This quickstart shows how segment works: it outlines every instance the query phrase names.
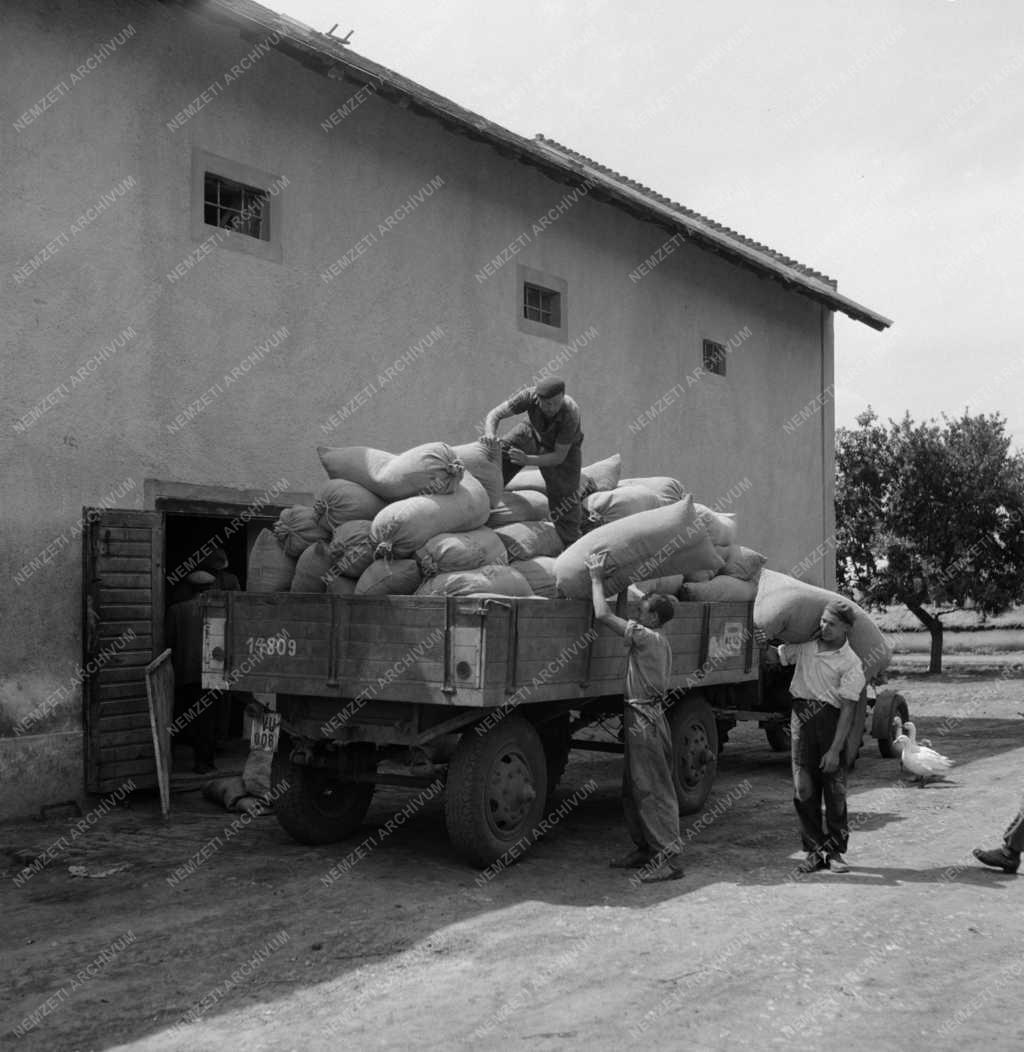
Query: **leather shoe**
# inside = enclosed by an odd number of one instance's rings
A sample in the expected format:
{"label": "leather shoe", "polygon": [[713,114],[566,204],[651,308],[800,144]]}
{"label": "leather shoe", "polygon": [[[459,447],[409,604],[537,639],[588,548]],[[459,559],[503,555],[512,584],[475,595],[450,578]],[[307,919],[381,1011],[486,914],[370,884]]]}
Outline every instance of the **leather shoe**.
{"label": "leather shoe", "polygon": [[850,871],[850,867],[841,854],[837,853],[829,854],[827,863],[830,870],[835,873],[846,873]]}
{"label": "leather shoe", "polygon": [[1020,865],[1020,852],[1014,852],[1004,847],[1000,847],[991,850],[981,849],[974,849],[973,853],[974,857],[987,866],[1000,869],[1009,874],[1016,873]]}
{"label": "leather shoe", "polygon": [[652,870],[646,870],[640,873],[636,879],[643,883],[653,883],[665,881],[682,879],[685,874],[684,869],[680,866],[674,866],[666,862]]}
{"label": "leather shoe", "polygon": [[828,865],[823,856],[816,851],[808,852],[804,860],[800,862],[796,868],[796,872],[800,874],[809,874],[826,869]]}

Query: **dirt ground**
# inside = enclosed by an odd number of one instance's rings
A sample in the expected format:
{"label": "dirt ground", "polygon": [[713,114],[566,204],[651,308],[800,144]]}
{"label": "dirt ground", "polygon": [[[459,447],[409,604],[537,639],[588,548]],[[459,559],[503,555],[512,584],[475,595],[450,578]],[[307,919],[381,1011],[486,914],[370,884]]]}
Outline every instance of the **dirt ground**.
{"label": "dirt ground", "polygon": [[[29,1049],[233,1049],[670,1048],[1019,1049],[1024,956],[1024,877],[985,870],[970,857],[973,846],[995,844],[1020,802],[1024,764],[1024,678],[966,664],[933,679],[908,669],[891,684],[905,694],[920,734],[957,762],[948,783],[902,788],[896,761],[883,760],[869,737],[851,779],[851,872],[793,879],[798,844],[786,755],[771,752],[755,724],[740,724],[720,758],[719,778],[705,814],[683,820],[688,866],[685,881],[638,887],[606,860],[626,846],[618,798],[619,758],[576,753],[555,803],[565,815],[521,862],[487,878],[455,861],[447,843],[439,797],[397,822],[411,795],[390,789],[377,794],[362,834],[342,844],[310,849],[291,842],[271,816],[244,822],[191,795],[178,796],[168,825],[151,797],[108,812],[20,887],[13,880],[27,860],[68,834],[71,821],[2,826],[2,1046]],[[73,876],[70,865],[96,876]]]}

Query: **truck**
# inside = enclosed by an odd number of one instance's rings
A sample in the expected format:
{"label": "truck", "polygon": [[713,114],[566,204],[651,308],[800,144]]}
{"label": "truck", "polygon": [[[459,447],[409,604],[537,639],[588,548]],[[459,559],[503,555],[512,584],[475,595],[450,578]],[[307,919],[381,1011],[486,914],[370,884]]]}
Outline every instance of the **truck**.
{"label": "truck", "polygon": [[[595,622],[592,605],[582,600],[469,596],[359,596],[327,594],[216,592],[204,596],[203,687],[273,696],[275,815],[288,834],[302,844],[326,844],[346,838],[360,828],[378,784],[419,790],[443,783],[445,821],[452,848],[468,864],[485,868],[534,840],[573,749],[623,752],[622,735],[586,735],[589,728],[621,716],[626,655],[621,637]],[[788,748],[790,670],[764,665],[754,632],[752,602],[681,602],[664,630],[674,653],[670,689],[664,701],[672,739],[674,775],[681,815],[701,811],[713,787],[720,748],[738,720],[758,720],[774,749]],[[871,727],[884,756],[901,697],[876,698]],[[867,700],[862,697],[847,756],[855,757],[864,731]],[[622,593],[615,609],[628,617],[632,607]]]}

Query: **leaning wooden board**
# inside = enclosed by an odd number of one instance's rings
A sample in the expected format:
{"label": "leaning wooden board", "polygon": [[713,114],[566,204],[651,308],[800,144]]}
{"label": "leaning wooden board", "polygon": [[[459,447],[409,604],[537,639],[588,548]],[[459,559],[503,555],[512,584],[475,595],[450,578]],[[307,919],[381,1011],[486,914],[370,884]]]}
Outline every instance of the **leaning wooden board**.
{"label": "leaning wooden board", "polygon": [[[216,593],[205,598],[204,687],[351,699],[365,692],[376,699],[483,708],[620,693],[626,661],[621,637],[593,623],[591,604],[583,601],[468,597],[370,597],[291,594]],[[683,603],[665,630],[673,648],[673,688],[757,680],[758,673],[751,633],[752,605],[747,603]]]}

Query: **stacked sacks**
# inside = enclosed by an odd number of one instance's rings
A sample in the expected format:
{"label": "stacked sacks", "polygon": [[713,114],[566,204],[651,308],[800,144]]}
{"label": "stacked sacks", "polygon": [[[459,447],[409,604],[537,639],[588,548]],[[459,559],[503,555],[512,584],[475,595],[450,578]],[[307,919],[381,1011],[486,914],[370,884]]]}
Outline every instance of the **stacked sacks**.
{"label": "stacked sacks", "polygon": [[360,577],[374,559],[374,544],[370,537],[372,520],[358,519],[342,523],[334,529],[329,548],[333,568],[337,574],[356,580]]}
{"label": "stacked sacks", "polygon": [[534,490],[511,491],[506,489],[501,495],[501,501],[493,507],[487,522],[488,526],[494,528],[518,522],[529,522],[550,520],[550,511],[546,493]]}
{"label": "stacked sacks", "polygon": [[500,447],[497,440],[483,438],[477,441],[453,447],[453,452],[464,466],[465,471],[473,475],[483,486],[488,496],[492,509],[501,504],[504,489]]}
{"label": "stacked sacks", "polygon": [[623,488],[629,486],[642,486],[654,492],[659,498],[661,504],[670,504],[683,499],[687,494],[681,483],[675,478],[663,476],[648,477],[621,479],[616,488]]}
{"label": "stacked sacks", "polygon": [[554,570],[556,558],[545,556],[539,556],[531,559],[517,560],[511,567],[524,577],[532,590],[535,596],[548,599],[554,599],[559,597],[556,584]]}
{"label": "stacked sacks", "polygon": [[328,531],[332,531],[341,524],[355,520],[370,520],[384,508],[386,502],[359,484],[343,478],[335,478],[325,483],[316,494],[312,507],[314,513],[320,526]]}
{"label": "stacked sacks", "polygon": [[663,506],[665,502],[650,488],[640,485],[618,485],[614,489],[594,492],[585,497],[582,503],[585,528],[592,529],[620,520],[628,516]]}
{"label": "stacked sacks", "polygon": [[459,482],[453,492],[413,496],[389,504],[374,518],[369,535],[375,546],[375,555],[379,558],[411,556],[430,539],[440,533],[469,531],[482,526],[487,520],[490,513],[490,503],[482,484],[468,473]]}
{"label": "stacked sacks", "polygon": [[688,575],[701,570],[718,570],[725,561],[716,553],[703,523],[697,521],[692,500],[687,496],[683,501],[639,513],[600,527],[587,534],[560,555],[555,564],[556,584],[562,594],[570,598],[587,598],[590,594],[590,577],[585,565],[585,557],[602,550],[607,552],[605,588],[608,594],[615,594],[635,581],[650,579],[655,573]]}
{"label": "stacked sacks", "polygon": [[[581,468],[581,479],[580,490],[581,498],[593,493],[613,490],[619,482],[621,474],[621,454],[615,454],[610,457]],[[507,485],[506,489],[518,492],[526,490],[534,490],[546,493],[546,486],[540,469],[533,467],[521,469]]]}
{"label": "stacked sacks", "polygon": [[555,557],[563,551],[561,540],[553,523],[548,520],[539,522],[515,523],[495,528],[494,532],[507,550],[508,560],[513,562],[541,557]]}
{"label": "stacked sacks", "polygon": [[328,544],[322,539],[306,548],[298,559],[290,588],[291,592],[322,593],[326,591],[328,582],[334,575],[331,568],[331,558]]}
{"label": "stacked sacks", "polygon": [[410,595],[416,592],[422,580],[419,565],[415,559],[375,559],[361,576],[355,586],[355,595]]}
{"label": "stacked sacks", "polygon": [[499,595],[509,597],[528,597],[534,595],[527,579],[512,566],[501,564],[494,564],[472,570],[444,573],[428,579],[417,589],[416,595],[440,596]]}
{"label": "stacked sacks", "polygon": [[736,537],[736,519],[735,514],[718,512],[702,504],[694,503],[694,511],[698,521],[704,525],[708,535],[716,547],[726,547],[735,543]]}
{"label": "stacked sacks", "polygon": [[842,599],[854,612],[855,618],[848,637],[851,647],[863,663],[865,676],[869,681],[889,665],[893,649],[867,614],[856,604],[834,592],[805,583],[787,574],[765,569],[760,573],[754,607],[754,622],[769,638],[788,643],[808,642],[817,632],[824,608],[831,600]]}
{"label": "stacked sacks", "polygon": [[692,601],[753,601],[757,593],[759,576],[766,561],[765,556],[749,548],[737,544],[715,547],[725,563],[715,576],[703,582],[687,580],[680,597]]}
{"label": "stacked sacks", "polygon": [[249,555],[247,571],[247,590],[256,593],[268,593],[289,591],[295,573],[297,558],[288,555],[274,533],[268,529],[263,529],[258,536]]}
{"label": "stacked sacks", "polygon": [[449,445],[439,442],[423,444],[398,455],[369,447],[318,447],[318,455],[329,478],[346,480],[357,483],[385,501],[397,501],[423,493],[441,495],[454,494],[464,474],[464,466]]}
{"label": "stacked sacks", "polygon": [[274,525],[273,532],[280,543],[286,555],[298,559],[306,549],[318,541],[330,539],[331,531],[320,524],[317,514],[311,506],[294,506],[285,510]]}
{"label": "stacked sacks", "polygon": [[485,527],[460,533],[441,533],[431,538],[415,552],[415,557],[424,578],[450,572],[476,569],[486,565],[507,564],[506,548],[498,534],[492,530]]}

